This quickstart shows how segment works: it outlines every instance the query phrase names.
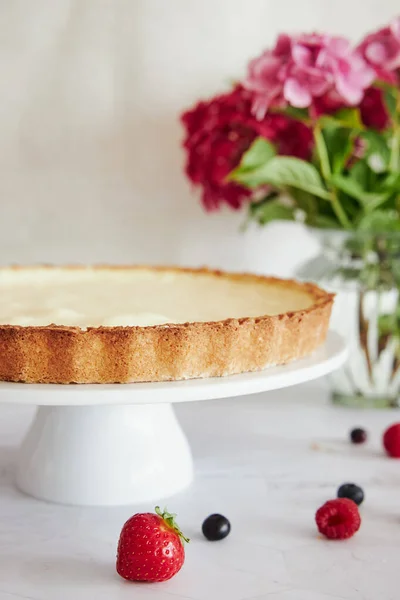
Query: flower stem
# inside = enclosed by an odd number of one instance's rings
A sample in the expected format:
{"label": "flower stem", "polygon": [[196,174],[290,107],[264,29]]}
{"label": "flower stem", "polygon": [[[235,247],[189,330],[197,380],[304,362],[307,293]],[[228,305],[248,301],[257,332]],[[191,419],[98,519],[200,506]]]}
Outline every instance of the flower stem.
{"label": "flower stem", "polygon": [[393,135],[389,167],[390,171],[395,172],[399,171],[400,145],[400,125],[399,121],[400,107],[400,93],[397,93],[396,106],[395,116],[393,118]]}
{"label": "flower stem", "polygon": [[330,191],[330,199],[333,210],[339,222],[344,229],[352,229],[351,224],[338,198],[336,191],[331,183],[331,178],[332,172],[328,152],[320,124],[316,123],[313,129],[315,144],[320,164],[321,171],[326,185]]}
{"label": "flower stem", "polygon": [[316,148],[321,168],[321,171],[325,180],[329,181],[331,176],[331,168],[330,164],[329,157],[326,145],[322,132],[321,126],[317,123],[314,127],[313,131]]}
{"label": "flower stem", "polygon": [[331,201],[332,207],[338,220],[343,228],[347,230],[352,229],[351,223],[350,222],[337,196],[336,190],[332,189],[331,192]]}

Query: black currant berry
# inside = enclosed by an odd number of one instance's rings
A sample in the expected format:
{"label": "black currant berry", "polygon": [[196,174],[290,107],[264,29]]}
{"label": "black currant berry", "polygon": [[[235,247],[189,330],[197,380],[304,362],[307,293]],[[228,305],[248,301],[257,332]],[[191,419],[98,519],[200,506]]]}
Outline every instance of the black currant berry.
{"label": "black currant berry", "polygon": [[350,438],[352,443],[356,444],[360,444],[364,443],[367,439],[367,434],[365,430],[361,428],[354,428],[350,433]]}
{"label": "black currant berry", "polygon": [[364,499],[364,493],[361,487],[360,487],[355,484],[351,483],[347,483],[340,486],[337,492],[338,498],[347,498],[353,501],[358,505],[362,503]]}
{"label": "black currant berry", "polygon": [[230,532],[231,528],[230,522],[227,518],[222,515],[218,514],[213,514],[206,518],[202,525],[202,531],[207,540],[212,541],[216,541],[221,540],[228,536]]}

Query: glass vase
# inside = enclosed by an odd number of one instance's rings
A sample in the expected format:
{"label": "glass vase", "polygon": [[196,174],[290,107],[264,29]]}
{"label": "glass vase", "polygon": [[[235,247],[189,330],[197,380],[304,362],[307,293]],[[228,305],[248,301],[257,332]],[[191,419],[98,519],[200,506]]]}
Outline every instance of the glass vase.
{"label": "glass vase", "polygon": [[338,231],[327,231],[319,230],[314,232],[319,238],[322,253],[301,267],[297,274],[300,278],[313,281],[336,294],[330,327],[347,338],[349,349],[349,359],[343,367],[329,377],[333,403],[361,407],[398,407],[400,386],[400,303],[399,296],[400,274],[400,233],[384,234],[357,234]]}

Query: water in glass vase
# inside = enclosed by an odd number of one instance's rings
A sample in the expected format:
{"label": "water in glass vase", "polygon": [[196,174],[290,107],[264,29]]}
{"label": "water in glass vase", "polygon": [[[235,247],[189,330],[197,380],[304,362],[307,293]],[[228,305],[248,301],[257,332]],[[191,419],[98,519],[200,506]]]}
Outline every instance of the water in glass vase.
{"label": "water in glass vase", "polygon": [[349,359],[341,369],[330,376],[332,399],[335,403],[361,407],[398,407],[400,387],[400,234],[357,234],[338,231],[321,231],[316,232],[321,242],[321,252],[319,256],[303,265],[297,274],[299,278],[315,281],[325,288],[337,294],[332,315],[331,327],[347,338],[349,349]]}

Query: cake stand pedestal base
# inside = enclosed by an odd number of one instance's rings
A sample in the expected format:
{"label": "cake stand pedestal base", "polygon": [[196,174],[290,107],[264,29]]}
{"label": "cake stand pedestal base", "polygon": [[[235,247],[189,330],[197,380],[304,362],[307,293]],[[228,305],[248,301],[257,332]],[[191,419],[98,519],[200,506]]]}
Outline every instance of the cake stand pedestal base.
{"label": "cake stand pedestal base", "polygon": [[52,502],[77,505],[121,505],[151,501],[172,495],[189,485],[193,477],[192,458],[187,440],[177,421],[171,404],[148,404],[140,405],[84,406],[41,406],[20,449],[17,471],[17,485],[24,493]]}
{"label": "cake stand pedestal base", "polygon": [[348,354],[344,342],[337,334],[330,332],[324,345],[310,356],[287,365],[271,368],[264,371],[217,378],[152,383],[87,385],[28,384],[0,382],[0,401],[36,405],[40,407],[21,448],[17,470],[17,485],[23,491],[37,498],[58,503],[80,505],[123,505],[153,502],[158,503],[186,487],[193,479],[193,466],[189,446],[172,409],[172,403],[206,400],[238,396],[278,389],[308,381],[327,374],[342,365]]}

